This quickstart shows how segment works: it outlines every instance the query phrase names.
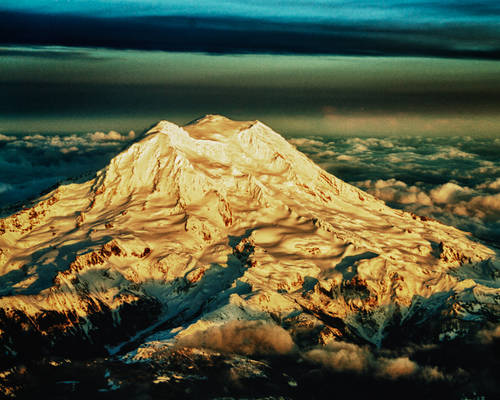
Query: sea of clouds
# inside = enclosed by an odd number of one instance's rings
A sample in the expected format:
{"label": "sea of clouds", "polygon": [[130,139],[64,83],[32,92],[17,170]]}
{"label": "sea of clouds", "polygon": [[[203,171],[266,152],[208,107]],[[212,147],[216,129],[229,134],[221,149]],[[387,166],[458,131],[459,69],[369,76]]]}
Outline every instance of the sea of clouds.
{"label": "sea of clouds", "polygon": [[498,245],[500,240],[500,138],[446,137],[413,137],[371,138],[341,137],[334,138],[320,137],[294,138],[289,141],[330,173],[363,189],[381,199],[391,206],[432,218],[467,231],[482,239]]}
{"label": "sea of clouds", "polygon": [[[310,136],[302,138],[294,138],[289,141],[330,173],[369,192],[392,206],[436,219],[472,233],[479,238],[500,245],[500,138],[446,137],[393,137],[387,138]],[[18,135],[0,134],[0,208],[37,196],[47,188],[70,177],[76,177],[88,172],[92,173],[106,165],[110,159],[138,136],[132,131],[125,134],[112,131],[81,134],[55,135]]]}
{"label": "sea of clouds", "polygon": [[92,173],[107,165],[110,159],[136,138],[136,134],[132,131],[125,135],[111,130],[109,133],[99,132],[81,134],[59,135],[10,135],[0,134],[0,209],[8,206],[35,197],[48,188],[66,179],[80,176],[87,173]]}

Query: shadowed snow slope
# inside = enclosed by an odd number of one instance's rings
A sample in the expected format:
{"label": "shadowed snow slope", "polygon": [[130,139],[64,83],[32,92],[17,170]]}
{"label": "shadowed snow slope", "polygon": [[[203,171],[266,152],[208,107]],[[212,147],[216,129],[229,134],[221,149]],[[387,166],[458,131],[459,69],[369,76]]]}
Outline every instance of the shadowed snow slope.
{"label": "shadowed snow slope", "polygon": [[65,353],[86,349],[118,351],[126,344],[142,344],[136,355],[159,344],[168,343],[235,319],[274,321],[294,334],[300,329],[309,328],[312,342],[326,342],[338,336],[383,345],[385,340],[437,341],[471,333],[499,317],[499,265],[493,250],[469,238],[468,234],[440,223],[387,207],[383,202],[323,171],[282,137],[260,122],[235,122],[221,116],[208,115],[184,127],[162,121],[87,181],[67,182],[19,212],[0,221],[0,343],[9,355],[46,348]]}

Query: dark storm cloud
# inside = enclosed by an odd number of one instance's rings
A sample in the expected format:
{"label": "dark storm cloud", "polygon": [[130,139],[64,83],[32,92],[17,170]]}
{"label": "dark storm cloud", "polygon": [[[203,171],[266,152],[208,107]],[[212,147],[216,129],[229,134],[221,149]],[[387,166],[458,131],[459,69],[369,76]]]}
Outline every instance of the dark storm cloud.
{"label": "dark storm cloud", "polygon": [[286,22],[278,20],[219,17],[193,17],[153,16],[104,18],[63,15],[48,15],[3,11],[0,15],[0,43],[99,47],[178,51],[196,51],[214,53],[252,53],[339,54],[352,55],[427,56],[469,58],[500,59],[500,42],[498,38],[499,26],[474,22],[465,24],[451,21],[444,23],[425,22],[421,24],[407,23],[401,21],[373,22],[356,22],[343,20],[322,22]]}

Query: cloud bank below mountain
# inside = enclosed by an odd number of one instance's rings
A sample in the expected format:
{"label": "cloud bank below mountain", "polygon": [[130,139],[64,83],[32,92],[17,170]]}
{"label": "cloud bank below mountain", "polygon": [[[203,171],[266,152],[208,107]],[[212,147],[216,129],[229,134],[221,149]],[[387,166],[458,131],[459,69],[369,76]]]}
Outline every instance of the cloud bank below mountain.
{"label": "cloud bank below mountain", "polygon": [[465,137],[435,138],[429,137],[355,138],[331,138],[317,137],[292,139],[291,142],[329,172],[369,192],[392,206],[433,218],[471,232],[482,238],[496,242],[500,242],[500,164],[496,155],[500,150],[500,139],[492,139]]}

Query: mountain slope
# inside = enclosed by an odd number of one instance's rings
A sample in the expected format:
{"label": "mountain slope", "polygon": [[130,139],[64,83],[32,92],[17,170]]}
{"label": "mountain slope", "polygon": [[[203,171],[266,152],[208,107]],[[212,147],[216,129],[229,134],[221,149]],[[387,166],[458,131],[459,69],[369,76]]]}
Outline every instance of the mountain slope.
{"label": "mountain slope", "polygon": [[118,351],[128,342],[139,343],[156,331],[147,342],[178,338],[233,319],[274,320],[294,333],[305,327],[311,331],[311,341],[325,342],[339,336],[380,345],[387,341],[434,341],[474,332],[488,321],[498,320],[500,300],[500,267],[493,250],[471,239],[468,234],[433,221],[387,207],[384,203],[322,170],[279,135],[260,122],[239,122],[211,114],[182,128],[164,120],[115,158],[91,180],[63,184],[27,208],[0,221],[0,342],[5,352],[12,355],[51,350],[64,353],[111,350]]}

